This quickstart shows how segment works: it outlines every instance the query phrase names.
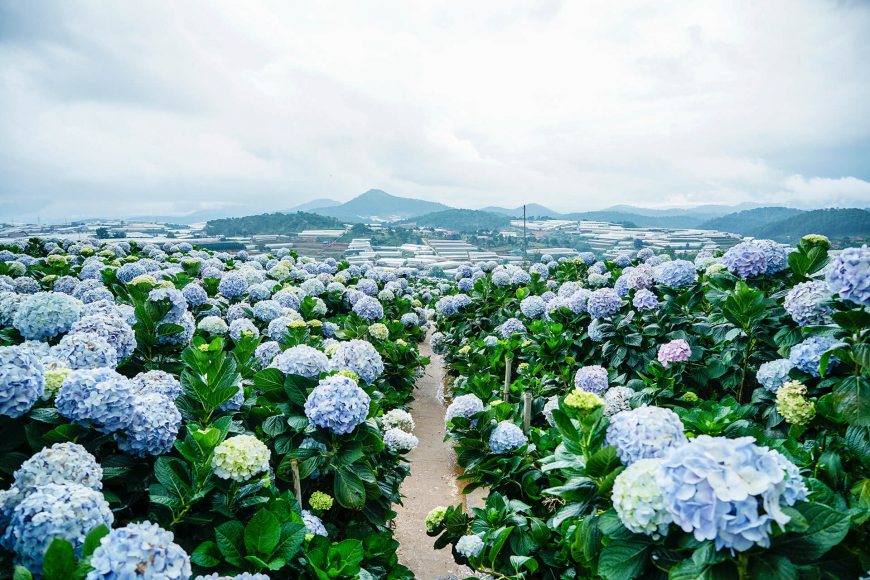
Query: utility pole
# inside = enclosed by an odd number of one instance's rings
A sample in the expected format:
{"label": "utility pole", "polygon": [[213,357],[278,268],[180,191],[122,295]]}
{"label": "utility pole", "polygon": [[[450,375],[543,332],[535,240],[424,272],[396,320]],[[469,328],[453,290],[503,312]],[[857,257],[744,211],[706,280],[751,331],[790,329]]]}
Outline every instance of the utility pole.
{"label": "utility pole", "polygon": [[524,266],[527,262],[526,251],[526,206],[524,203],[523,210],[524,211],[523,218],[523,260]]}

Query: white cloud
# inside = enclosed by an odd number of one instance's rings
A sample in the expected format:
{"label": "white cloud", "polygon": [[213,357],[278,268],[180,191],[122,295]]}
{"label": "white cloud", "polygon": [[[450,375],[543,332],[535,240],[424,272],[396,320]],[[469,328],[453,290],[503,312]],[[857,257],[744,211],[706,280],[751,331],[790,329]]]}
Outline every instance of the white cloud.
{"label": "white cloud", "polygon": [[768,200],[805,206],[867,203],[870,116],[863,114],[869,95],[870,5],[796,0],[747,1],[577,2],[506,0],[360,3],[338,0],[313,3],[156,0],[144,5],[60,1],[0,6],[0,17],[9,23],[0,37],[0,200],[16,212],[160,212],[217,203],[252,203],[264,211],[284,208],[321,196],[345,200],[372,187],[464,207],[538,202],[560,210],[596,209],[621,202],[655,206]]}

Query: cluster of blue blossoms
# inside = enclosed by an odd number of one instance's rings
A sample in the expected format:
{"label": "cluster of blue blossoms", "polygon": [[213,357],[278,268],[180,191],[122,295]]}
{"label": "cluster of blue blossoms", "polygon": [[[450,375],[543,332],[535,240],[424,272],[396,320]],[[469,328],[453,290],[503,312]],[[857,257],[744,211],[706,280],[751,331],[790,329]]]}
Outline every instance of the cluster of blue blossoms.
{"label": "cluster of blue blossoms", "polygon": [[364,422],[368,414],[370,401],[370,396],[353,381],[347,377],[340,375],[334,375],[321,380],[318,385],[309,395],[304,406],[305,413],[309,420],[310,424],[327,429],[331,432],[338,435],[350,434],[358,425]]}

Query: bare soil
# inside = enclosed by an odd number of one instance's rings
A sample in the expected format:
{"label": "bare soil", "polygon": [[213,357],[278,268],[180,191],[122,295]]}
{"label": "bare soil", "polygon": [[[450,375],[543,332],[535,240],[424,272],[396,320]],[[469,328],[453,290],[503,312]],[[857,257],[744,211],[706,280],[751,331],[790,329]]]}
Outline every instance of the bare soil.
{"label": "bare soil", "polygon": [[419,446],[406,456],[411,460],[411,476],[405,479],[401,489],[404,506],[393,506],[397,513],[395,538],[401,545],[398,551],[399,561],[412,570],[418,580],[432,580],[449,575],[455,575],[461,578],[469,575],[470,569],[455,564],[449,546],[439,551],[433,548],[435,538],[426,535],[425,517],[434,507],[456,505],[464,502],[455,478],[462,472],[456,465],[455,455],[449,443],[444,441],[445,434],[443,397],[442,392],[444,371],[440,357],[434,356],[427,342],[420,345],[421,355],[430,357],[432,362],[426,367],[424,376],[418,379],[411,411],[415,422],[414,434],[419,440]]}

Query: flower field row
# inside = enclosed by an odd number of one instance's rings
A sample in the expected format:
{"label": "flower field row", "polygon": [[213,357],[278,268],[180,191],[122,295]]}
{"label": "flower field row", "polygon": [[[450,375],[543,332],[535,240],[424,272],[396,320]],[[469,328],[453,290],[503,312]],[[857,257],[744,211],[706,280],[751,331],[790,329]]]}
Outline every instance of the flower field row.
{"label": "flower field row", "polygon": [[163,246],[33,239],[0,249],[0,476],[3,482],[0,494],[0,577],[104,580],[146,578],[151,580],[328,578],[409,579],[414,575],[398,562],[390,524],[409,462],[402,456],[417,445],[408,408],[416,378],[427,361],[417,349],[435,312],[424,306],[433,300],[432,283],[406,268],[395,271],[301,258],[286,249],[271,255],[224,254],[198,250],[185,243]]}
{"label": "flower field row", "polygon": [[452,402],[444,418],[463,473],[466,493],[482,487],[487,491],[486,507],[440,506],[425,521],[437,549],[451,547],[456,560],[495,578],[713,579],[858,579],[870,570],[870,311],[870,250],[865,246],[829,256],[827,238],[808,235],[793,249],[765,240],[743,242],[719,256],[703,251],[691,261],[655,255],[648,249],[600,262],[591,254],[557,262],[546,256],[526,270],[489,264],[460,268],[455,282],[440,284],[433,348],[448,364]]}

